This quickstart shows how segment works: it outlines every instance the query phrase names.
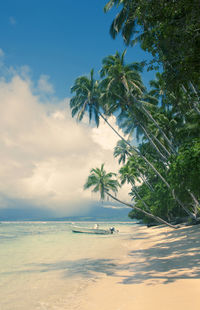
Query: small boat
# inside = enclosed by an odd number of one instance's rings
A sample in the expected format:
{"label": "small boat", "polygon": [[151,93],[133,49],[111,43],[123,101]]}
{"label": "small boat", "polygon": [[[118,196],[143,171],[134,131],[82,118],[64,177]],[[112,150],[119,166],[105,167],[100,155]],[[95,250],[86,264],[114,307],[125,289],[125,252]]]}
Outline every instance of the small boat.
{"label": "small boat", "polygon": [[105,235],[112,234],[116,231],[114,227],[112,227],[108,229],[100,229],[98,225],[94,225],[96,226],[93,228],[89,228],[77,226],[73,226],[72,228],[72,232],[77,233],[96,234],[98,234]]}

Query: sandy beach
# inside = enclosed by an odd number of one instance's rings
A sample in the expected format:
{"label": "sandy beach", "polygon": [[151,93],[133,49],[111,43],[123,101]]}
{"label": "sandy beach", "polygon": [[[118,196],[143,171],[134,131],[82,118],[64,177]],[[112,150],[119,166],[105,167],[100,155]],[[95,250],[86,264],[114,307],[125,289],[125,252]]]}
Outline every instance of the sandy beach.
{"label": "sandy beach", "polygon": [[[196,310],[200,310],[200,242],[199,225],[190,227],[183,227],[177,230],[173,230],[165,227],[155,227],[149,228],[138,226],[134,228],[133,233],[123,240],[120,246],[118,259],[111,259],[104,262],[105,269],[100,277],[92,283],[82,292],[81,305],[80,309],[85,310],[154,310],[160,309],[165,310],[184,310],[189,309]],[[116,252],[113,256],[116,257]]]}

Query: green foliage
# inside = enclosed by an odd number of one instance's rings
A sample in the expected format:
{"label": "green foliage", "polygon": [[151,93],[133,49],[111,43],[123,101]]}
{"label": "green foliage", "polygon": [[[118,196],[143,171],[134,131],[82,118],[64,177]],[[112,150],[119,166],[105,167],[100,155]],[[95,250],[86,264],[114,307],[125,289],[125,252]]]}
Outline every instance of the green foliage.
{"label": "green foliage", "polygon": [[115,38],[120,32],[124,40],[127,45],[133,45],[138,42],[144,50],[149,52],[154,56],[153,60],[149,65],[149,69],[154,69],[161,63],[164,70],[164,78],[167,83],[168,89],[175,90],[179,89],[181,84],[187,85],[188,81],[192,81],[196,86],[200,87],[200,55],[199,51],[200,41],[200,21],[199,17],[200,5],[198,0],[181,0],[177,1],[159,0],[155,0],[151,1],[147,0],[110,0],[104,8],[105,12],[109,11],[114,6],[118,8],[118,13],[111,24],[110,31],[112,37]]}
{"label": "green foliage", "polygon": [[194,193],[199,200],[200,198],[200,143],[200,139],[196,138],[188,143],[186,143],[180,147],[178,156],[172,158],[172,162],[171,162],[169,174],[171,182],[173,187],[180,197],[184,197],[184,200],[188,201],[192,200],[188,192],[183,189],[188,189]]}

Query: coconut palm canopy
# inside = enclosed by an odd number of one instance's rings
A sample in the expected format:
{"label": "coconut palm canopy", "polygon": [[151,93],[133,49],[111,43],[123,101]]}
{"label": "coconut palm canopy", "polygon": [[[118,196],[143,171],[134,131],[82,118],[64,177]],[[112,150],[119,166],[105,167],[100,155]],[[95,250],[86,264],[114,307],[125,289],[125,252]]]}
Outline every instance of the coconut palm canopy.
{"label": "coconut palm canopy", "polygon": [[75,80],[74,86],[71,88],[71,92],[75,94],[70,101],[70,106],[72,114],[72,117],[77,116],[77,120],[80,121],[82,120],[86,112],[87,112],[90,122],[94,117],[94,119],[98,128],[99,124],[99,113],[98,115],[99,107],[99,98],[100,94],[98,85],[98,81],[94,79],[94,70],[92,69],[90,73],[90,77],[85,76],[79,77]]}
{"label": "coconut palm canopy", "polygon": [[112,193],[116,194],[120,185],[116,178],[116,174],[111,172],[107,174],[104,168],[104,164],[102,164],[100,168],[96,168],[91,170],[88,178],[87,181],[84,186],[84,189],[89,189],[87,188],[93,187],[93,192],[99,192],[100,194],[101,199],[104,200],[107,193],[114,192]]}

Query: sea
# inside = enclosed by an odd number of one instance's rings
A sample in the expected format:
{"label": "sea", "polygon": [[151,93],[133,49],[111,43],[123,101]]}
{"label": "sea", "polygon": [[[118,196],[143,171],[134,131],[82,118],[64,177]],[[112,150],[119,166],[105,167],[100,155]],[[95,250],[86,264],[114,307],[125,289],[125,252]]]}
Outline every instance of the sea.
{"label": "sea", "polygon": [[[2,222],[0,225],[0,310],[68,310],[81,309],[81,299],[84,295],[84,289],[102,277],[112,275],[115,271],[118,261],[120,255],[125,255],[126,251],[124,247],[125,241],[131,233],[134,223],[123,223],[119,222],[110,224],[109,222],[100,223],[100,227],[108,228],[114,225],[120,232],[112,235],[99,235],[79,234],[73,233],[71,229],[73,223],[65,222]],[[85,223],[76,223],[76,225],[87,227],[93,227],[94,223],[83,222]]]}

